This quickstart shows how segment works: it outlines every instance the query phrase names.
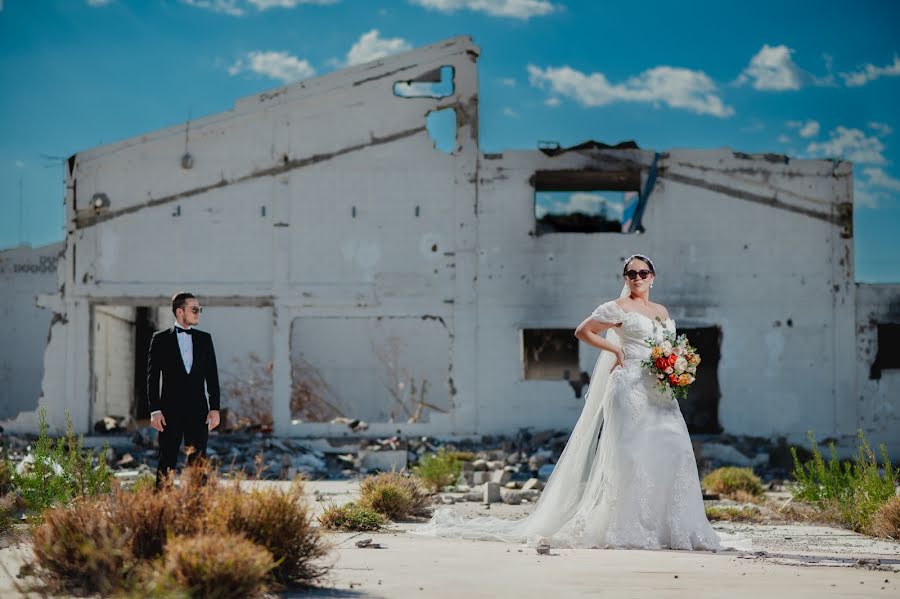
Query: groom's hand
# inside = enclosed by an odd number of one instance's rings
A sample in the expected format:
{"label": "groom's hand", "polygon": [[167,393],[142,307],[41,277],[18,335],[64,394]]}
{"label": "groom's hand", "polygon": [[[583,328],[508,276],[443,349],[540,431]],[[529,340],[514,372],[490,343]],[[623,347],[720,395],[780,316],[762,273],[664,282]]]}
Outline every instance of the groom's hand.
{"label": "groom's hand", "polygon": [[150,426],[161,433],[166,425],[166,421],[162,412],[157,412],[152,415],[150,421]]}
{"label": "groom's hand", "polygon": [[207,420],[208,430],[213,430],[219,425],[220,421],[220,415],[218,410],[210,410],[208,414]]}

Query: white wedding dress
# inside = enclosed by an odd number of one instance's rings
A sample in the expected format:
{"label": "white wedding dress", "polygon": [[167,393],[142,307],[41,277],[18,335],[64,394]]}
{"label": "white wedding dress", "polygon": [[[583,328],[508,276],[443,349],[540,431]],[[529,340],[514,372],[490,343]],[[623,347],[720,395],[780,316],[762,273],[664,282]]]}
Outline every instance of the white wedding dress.
{"label": "white wedding dress", "polygon": [[430,522],[414,530],[414,534],[532,544],[546,543],[556,547],[612,547],[654,549],[718,550],[726,547],[706,518],[696,463],[686,425],[676,400],[655,390],[654,377],[640,363],[649,356],[648,337],[661,342],[664,329],[675,331],[674,320],[655,321],[640,313],[626,312],[612,300],[600,305],[591,315],[597,321],[619,325],[608,330],[606,338],[622,345],[625,365],[610,372],[616,356],[602,351],[586,394],[586,404],[534,510],[525,518],[516,521],[487,516],[466,520],[449,508],[438,509]]}

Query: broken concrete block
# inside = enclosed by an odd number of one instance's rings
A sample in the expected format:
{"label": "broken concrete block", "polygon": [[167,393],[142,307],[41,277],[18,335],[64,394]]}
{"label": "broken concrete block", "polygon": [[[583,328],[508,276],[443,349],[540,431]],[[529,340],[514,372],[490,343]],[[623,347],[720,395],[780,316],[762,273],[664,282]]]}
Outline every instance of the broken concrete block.
{"label": "broken concrete block", "polygon": [[484,486],[480,485],[472,488],[469,492],[464,495],[464,499],[467,501],[476,502],[481,502],[484,497]]}
{"label": "broken concrete block", "polygon": [[499,484],[492,482],[488,482],[484,484],[483,495],[483,499],[484,503],[496,503],[502,501],[501,493],[501,489]]}
{"label": "broken concrete block", "polygon": [[479,485],[489,481],[492,477],[492,473],[487,471],[477,471],[473,473],[473,482],[475,485]]}
{"label": "broken concrete block", "polygon": [[522,490],[542,490],[544,485],[538,478],[531,478],[522,485]]}
{"label": "broken concrete block", "polygon": [[490,481],[499,485],[500,486],[504,485],[511,480],[511,473],[507,471],[503,470],[496,470],[492,472]]}
{"label": "broken concrete block", "polygon": [[483,471],[487,470],[487,461],[483,459],[477,459],[472,462],[472,466],[473,470],[478,471]]}
{"label": "broken concrete block", "polygon": [[515,481],[511,481],[504,484],[505,488],[510,489],[518,489],[519,487],[519,483]]}
{"label": "broken concrete block", "polygon": [[491,461],[487,462],[487,469],[492,471],[497,470],[502,470],[506,466],[505,462],[498,460],[494,460],[496,461]]}
{"label": "broken concrete block", "polygon": [[522,503],[522,496],[520,491],[505,489],[501,491],[501,499],[505,504],[512,505],[518,505]]}

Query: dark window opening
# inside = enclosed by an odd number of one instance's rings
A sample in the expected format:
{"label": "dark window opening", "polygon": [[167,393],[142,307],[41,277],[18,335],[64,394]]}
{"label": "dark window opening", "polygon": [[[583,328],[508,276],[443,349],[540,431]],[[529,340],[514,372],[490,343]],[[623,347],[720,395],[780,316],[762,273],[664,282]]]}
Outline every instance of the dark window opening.
{"label": "dark window opening", "polygon": [[523,348],[524,379],[529,380],[553,380],[580,381],[578,342],[571,329],[524,329],[523,334]]}
{"label": "dark window opening", "polygon": [[534,189],[535,233],[539,235],[551,233],[583,233],[628,232],[638,204],[640,180],[640,171],[538,171],[532,179]]}
{"label": "dark window opening", "polygon": [[681,409],[690,434],[718,434],[723,430],[719,423],[718,410],[721,395],[718,377],[718,367],[720,359],[721,331],[720,327],[701,327],[699,328],[679,328],[679,332],[686,335],[691,345],[695,347],[702,359],[697,369],[695,382],[691,384],[687,398],[680,401]]}
{"label": "dark window opening", "polygon": [[147,402],[147,366],[150,342],[153,334],[156,329],[156,323],[154,317],[154,310],[146,307],[137,307],[135,315],[135,359],[134,382],[134,397],[132,405],[132,416],[137,420],[150,419],[150,411]]}
{"label": "dark window opening", "polygon": [[395,82],[393,86],[393,92],[396,96],[406,98],[426,97],[431,98],[444,98],[454,94],[454,68],[450,66],[442,66],[409,80]]}
{"label": "dark window opening", "polygon": [[875,380],[881,379],[882,370],[889,369],[900,369],[900,349],[900,323],[885,323],[877,325],[877,351],[875,359],[871,367],[869,378]]}

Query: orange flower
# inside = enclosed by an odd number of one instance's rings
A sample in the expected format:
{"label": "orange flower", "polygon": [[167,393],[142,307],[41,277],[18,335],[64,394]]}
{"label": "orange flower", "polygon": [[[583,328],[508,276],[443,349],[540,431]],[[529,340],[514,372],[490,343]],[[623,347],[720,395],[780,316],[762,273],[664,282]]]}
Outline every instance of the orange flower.
{"label": "orange flower", "polygon": [[669,367],[669,363],[667,359],[663,357],[658,357],[654,362],[655,367],[662,371]]}
{"label": "orange flower", "polygon": [[668,356],[668,362],[670,366],[674,366],[678,358],[678,356],[673,353]]}
{"label": "orange flower", "polygon": [[690,384],[691,383],[691,379],[690,375],[687,374],[683,374],[679,376],[679,385],[682,386],[686,386]]}
{"label": "orange flower", "polygon": [[651,351],[651,359],[655,360],[661,356],[662,355],[662,351],[660,347],[658,346],[654,346]]}
{"label": "orange flower", "polygon": [[668,380],[671,385],[676,386],[678,385],[679,377],[673,373],[668,376]]}

